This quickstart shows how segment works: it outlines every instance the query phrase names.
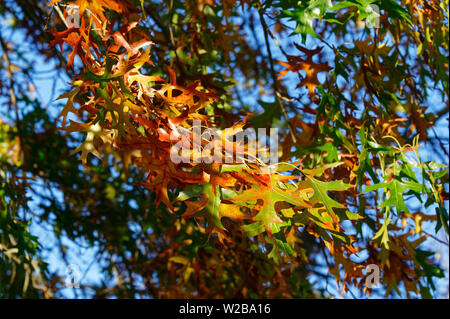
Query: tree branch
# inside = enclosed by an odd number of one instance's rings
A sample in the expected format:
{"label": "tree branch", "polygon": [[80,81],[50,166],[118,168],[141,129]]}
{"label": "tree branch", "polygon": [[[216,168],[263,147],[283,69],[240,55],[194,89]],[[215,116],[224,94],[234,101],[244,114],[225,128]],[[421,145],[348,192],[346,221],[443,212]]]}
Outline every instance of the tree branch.
{"label": "tree branch", "polygon": [[285,118],[290,131],[291,137],[295,145],[297,141],[295,134],[295,131],[290,122],[285,108],[282,102],[279,97],[280,93],[278,87],[278,82],[274,68],[273,60],[269,40],[269,30],[267,25],[264,19],[263,13],[261,8],[258,10],[261,23],[263,27],[266,47],[270,64],[271,74],[273,82],[273,87],[276,101],[282,111],[283,115]]}
{"label": "tree branch", "polygon": [[23,136],[21,124],[19,114],[17,102],[17,98],[13,87],[14,83],[13,76],[12,65],[8,55],[8,49],[7,44],[0,33],[0,44],[2,48],[3,53],[3,57],[6,63],[7,70],[10,83],[9,89],[10,95],[10,101],[14,108],[15,116],[15,120],[19,139],[20,149],[20,159],[22,163],[24,160],[24,149]]}

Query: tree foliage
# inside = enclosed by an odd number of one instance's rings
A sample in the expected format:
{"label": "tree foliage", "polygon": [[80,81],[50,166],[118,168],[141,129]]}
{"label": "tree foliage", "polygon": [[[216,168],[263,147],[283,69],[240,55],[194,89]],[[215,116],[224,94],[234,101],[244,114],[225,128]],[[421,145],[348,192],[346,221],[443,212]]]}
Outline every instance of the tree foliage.
{"label": "tree foliage", "polygon": [[[330,293],[312,283],[314,276],[327,281],[332,277],[343,295],[353,288],[366,295],[373,291],[366,284],[366,266],[373,263],[381,269],[382,296],[430,297],[436,288],[434,278],[445,276],[432,252],[422,246],[428,235],[423,225],[429,223],[448,234],[448,148],[436,131],[448,115],[448,1],[334,1],[312,0],[294,1],[210,0],[196,1],[54,0],[49,3],[33,2],[31,6],[13,2],[0,2],[0,15],[11,19],[10,29],[25,29],[35,51],[55,63],[69,80],[57,102],[58,116],[44,109],[27,84],[33,83],[33,65],[21,51],[19,43],[9,43],[1,32],[3,61],[0,65],[2,93],[12,111],[1,124],[0,296],[60,296],[65,278],[50,271],[42,256],[45,248],[28,228],[31,222],[49,226],[65,259],[64,237],[96,248],[106,280],[101,285],[81,287],[97,296],[174,298],[172,297],[229,298],[328,297]],[[278,164],[270,165],[261,160],[252,161],[250,139],[236,140],[248,128],[279,128]],[[188,161],[174,162],[170,153],[177,142],[189,147]],[[196,131],[214,127],[220,149],[211,148],[211,137],[202,134],[196,141]],[[426,146],[434,150],[434,161],[422,161],[421,149]],[[39,197],[39,212],[30,216],[32,196]],[[70,5],[76,5],[80,19],[76,22]]]}

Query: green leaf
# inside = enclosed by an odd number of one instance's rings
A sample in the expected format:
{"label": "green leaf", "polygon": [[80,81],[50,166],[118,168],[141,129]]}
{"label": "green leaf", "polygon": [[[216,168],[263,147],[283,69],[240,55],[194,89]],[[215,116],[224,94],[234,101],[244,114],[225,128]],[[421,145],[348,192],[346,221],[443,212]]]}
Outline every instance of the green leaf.
{"label": "green leaf", "polygon": [[267,125],[272,125],[273,122],[278,119],[282,116],[281,109],[276,101],[270,103],[259,100],[257,104],[261,105],[264,110],[262,114],[252,117],[249,122],[255,125],[255,127],[259,127],[261,128],[269,126]]}
{"label": "green leaf", "polygon": [[185,201],[191,198],[195,197],[199,197],[205,194],[208,195],[209,199],[204,209],[203,209],[196,214],[199,216],[206,216],[210,221],[213,225],[221,229],[224,229],[223,224],[222,226],[219,210],[221,200],[221,196],[222,192],[220,186],[216,185],[216,194],[213,193],[211,184],[205,184],[203,185],[191,185],[187,186],[185,190],[181,191],[177,197],[176,197],[175,201]]}
{"label": "green leaf", "polygon": [[[335,162],[335,163],[318,166],[312,169],[303,169],[302,172],[309,175],[309,176],[313,176],[318,177],[322,176],[322,175],[326,169],[333,168],[339,166],[343,164],[343,162]],[[329,143],[328,143],[326,144],[331,144]]]}
{"label": "green leaf", "polygon": [[289,244],[279,239],[275,238],[267,238],[266,240],[267,242],[273,244],[272,249],[268,255],[269,258],[273,259],[276,264],[280,264],[282,255],[289,257],[295,255],[295,253]]}
{"label": "green leaf", "polygon": [[279,232],[281,228],[287,225],[279,216],[275,209],[275,204],[278,202],[286,202],[295,205],[305,205],[305,201],[301,198],[301,194],[293,189],[285,190],[281,189],[273,180],[270,185],[266,187],[255,185],[232,199],[232,201],[237,202],[241,201],[242,202],[262,200],[263,202],[263,206],[253,220],[258,222],[262,222],[268,234],[274,234]]}
{"label": "green leaf", "polygon": [[314,195],[310,199],[311,202],[317,201],[323,204],[330,215],[335,216],[333,208],[341,208],[345,207],[328,196],[327,191],[344,191],[354,186],[352,185],[343,183],[342,181],[325,182],[319,181],[310,176],[307,176],[307,179],[301,182],[301,186],[312,188],[314,191]]}
{"label": "green leaf", "polygon": [[336,213],[339,217],[340,220],[355,220],[362,219],[365,218],[360,215],[355,213],[353,213],[347,210],[337,210]]}
{"label": "green leaf", "polygon": [[253,237],[258,235],[264,232],[265,230],[265,228],[264,223],[260,222],[256,222],[250,224],[241,226],[241,228],[248,237]]}
{"label": "green leaf", "polygon": [[383,188],[385,193],[388,193],[388,198],[379,206],[384,207],[390,207],[395,206],[398,213],[405,212],[409,212],[409,211],[405,204],[403,197],[403,193],[408,190],[411,190],[420,194],[422,187],[419,183],[414,182],[410,181],[400,181],[396,178],[392,178],[392,180],[388,182],[380,183],[368,186],[364,191],[364,193],[367,193],[377,189]]}
{"label": "green leaf", "polygon": [[380,238],[380,243],[386,247],[386,249],[389,249],[389,243],[388,245],[389,239],[388,232],[388,228],[387,228],[391,221],[391,219],[385,218],[384,222],[382,226],[372,239],[374,241]]}

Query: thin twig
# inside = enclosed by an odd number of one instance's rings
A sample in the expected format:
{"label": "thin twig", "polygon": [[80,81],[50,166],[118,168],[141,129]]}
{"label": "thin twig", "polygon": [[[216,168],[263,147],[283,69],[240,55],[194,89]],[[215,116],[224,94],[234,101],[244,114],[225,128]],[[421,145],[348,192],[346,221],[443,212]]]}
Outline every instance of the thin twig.
{"label": "thin twig", "polygon": [[437,140],[441,148],[448,158],[449,154],[446,149],[445,146],[438,135],[435,129],[435,127],[431,127],[433,132],[434,133]]}
{"label": "thin twig", "polygon": [[269,30],[264,18],[263,14],[262,9],[258,10],[261,23],[263,27],[266,47],[270,64],[270,68],[273,82],[273,87],[276,101],[279,106],[280,107],[288,125],[292,140],[296,145],[297,141],[295,136],[295,132],[290,122],[285,108],[282,102],[279,97],[278,83],[274,67],[272,55],[270,47],[269,38]]}
{"label": "thin twig", "polygon": [[24,149],[23,136],[21,124],[19,114],[17,102],[17,98],[13,87],[14,83],[13,76],[12,65],[8,55],[8,48],[6,43],[0,33],[0,42],[3,52],[3,57],[6,63],[8,75],[10,83],[9,89],[10,93],[10,101],[14,108],[16,125],[19,139],[20,149],[21,162],[25,161],[24,160]]}
{"label": "thin twig", "polygon": [[69,26],[59,6],[59,4],[54,4],[53,7],[56,11],[61,21],[63,22],[67,29],[69,29]]}
{"label": "thin twig", "polygon": [[270,30],[265,22],[264,20],[263,25],[265,24],[266,25],[266,29],[268,34],[272,39],[277,46],[286,58],[289,58],[289,56],[280,44],[274,35]]}
{"label": "thin twig", "polygon": [[449,243],[444,241],[429,233],[423,230],[422,229],[423,233],[424,233],[433,239],[444,245],[449,246]]}
{"label": "thin twig", "polygon": [[170,39],[175,52],[176,52],[176,47],[174,38],[173,33],[172,27],[173,9],[173,0],[170,0],[169,11],[169,27]]}

